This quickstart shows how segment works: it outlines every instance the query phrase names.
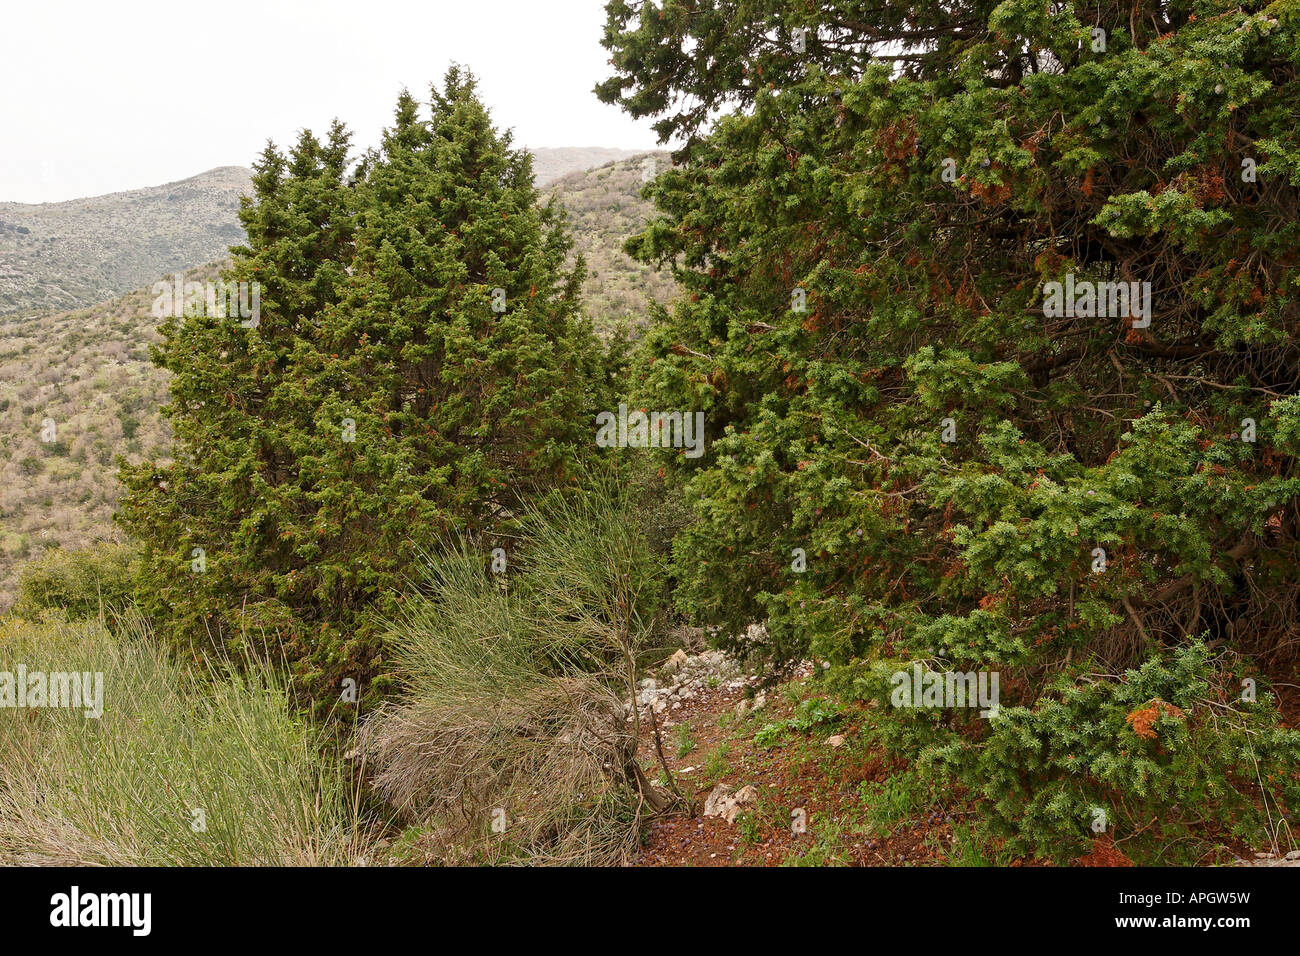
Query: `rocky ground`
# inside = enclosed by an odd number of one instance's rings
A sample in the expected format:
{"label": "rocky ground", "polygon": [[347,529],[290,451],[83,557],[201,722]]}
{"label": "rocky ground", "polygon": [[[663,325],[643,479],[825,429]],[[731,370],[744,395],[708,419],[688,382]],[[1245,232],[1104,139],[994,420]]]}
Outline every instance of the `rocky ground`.
{"label": "rocky ground", "polygon": [[862,790],[881,786],[901,768],[852,742],[853,711],[811,722],[810,733],[786,733],[780,728],[808,713],[803,682],[814,670],[810,661],[796,670],[789,682],[765,691],[757,677],[748,676],[720,650],[691,654],[679,650],[660,670],[659,676],[642,681],[638,695],[643,731],[643,754],[652,755],[661,786],[665,784],[653,727],[658,725],[663,757],[680,792],[692,802],[692,810],[653,821],[637,865],[762,865],[835,863],[865,865],[942,862],[952,850],[955,817],[935,812],[885,835],[863,815]]}
{"label": "rocky ground", "polygon": [[1294,867],[1300,866],[1300,850],[1293,850],[1282,854],[1278,853],[1256,852],[1253,859],[1241,861],[1241,865],[1259,867],[1273,867],[1277,866]]}
{"label": "rocky ground", "polygon": [[[680,649],[651,677],[642,681],[637,695],[642,731],[642,764],[660,787],[670,786],[663,765],[691,808],[652,821],[636,865],[972,865],[1041,866],[1050,864],[1034,858],[1003,857],[988,859],[970,836],[978,806],[957,793],[926,794],[926,784],[909,764],[869,744],[861,730],[871,722],[871,707],[841,704],[818,695],[812,662],[805,663],[789,679],[768,688],[718,649],[691,654]],[[1131,862],[1107,838],[1101,838],[1076,866],[1131,866]],[[1300,851],[1253,854],[1241,848],[1235,863],[1248,866],[1300,866]]]}

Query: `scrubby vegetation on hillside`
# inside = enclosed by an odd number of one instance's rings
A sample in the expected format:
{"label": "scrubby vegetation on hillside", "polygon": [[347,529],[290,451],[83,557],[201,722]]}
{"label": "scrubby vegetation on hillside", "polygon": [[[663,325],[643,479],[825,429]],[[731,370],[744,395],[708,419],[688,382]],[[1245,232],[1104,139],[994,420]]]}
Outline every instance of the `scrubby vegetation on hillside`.
{"label": "scrubby vegetation on hillside", "polygon": [[[162,688],[157,706],[127,694],[105,732],[123,758],[98,795],[84,768],[91,730],[63,715],[22,714],[0,746],[0,852],[14,858],[343,861],[358,847],[384,862],[703,862],[1037,864],[1226,863],[1260,848],[1294,851],[1300,799],[1300,347],[1300,130],[1300,10],[1295,3],[1166,2],[1143,8],[1014,0],[873,8],[848,0],[797,8],[779,0],[610,0],[605,38],[614,73],[597,92],[684,145],[644,188],[657,212],[623,247],[640,264],[668,269],[682,295],[648,314],[640,339],[600,341],[583,309],[590,273],[557,202],[539,201],[528,158],[492,127],[469,74],[453,69],[425,107],[403,94],[381,148],[354,164],[343,127],[261,156],[229,276],[262,284],[262,319],[252,328],[216,315],[165,320],[152,355],[169,374],[172,457],[125,465],[121,521],[134,540],[123,552],[50,557],[29,568],[0,651],[33,648]],[[167,829],[195,800],[226,734],[258,757],[246,799],[218,787],[219,847]],[[699,456],[629,434],[699,410],[707,432]],[[601,269],[597,308],[622,313],[626,267],[612,256]],[[156,629],[152,638],[107,621],[133,601]],[[596,439],[597,414],[616,408],[628,419],[614,446]],[[621,193],[640,175],[634,160],[593,178]],[[200,741],[192,768],[169,755],[182,728]],[[332,748],[340,742],[357,792],[346,805]],[[594,251],[610,234],[584,227]]]}
{"label": "scrubby vegetation on hillside", "polygon": [[640,195],[649,172],[668,168],[671,162],[667,153],[656,153],[618,161],[586,172],[569,174],[543,190],[555,195],[567,213],[576,253],[585,259],[587,272],[582,291],[584,305],[602,336],[635,335],[645,328],[653,305],[667,305],[676,289],[669,269],[648,266],[629,257],[622,244],[646,224],[654,208]]}
{"label": "scrubby vegetation on hillside", "polygon": [[[68,310],[103,308],[95,304],[116,298],[165,275],[224,257],[229,247],[245,238],[238,216],[239,198],[251,189],[251,169],[223,166],[177,182],[155,187],[55,203],[29,204],[0,202],[0,317],[38,318]],[[549,186],[561,178],[581,190],[587,187],[582,177],[571,178],[575,173],[628,160],[634,151],[594,147],[567,147],[530,149],[537,186]],[[650,207],[632,190],[621,201],[646,211]],[[625,258],[618,266],[640,276],[649,270]],[[623,303],[636,313],[644,310],[643,302]]]}
{"label": "scrubby vegetation on hillside", "polygon": [[[58,315],[0,321],[0,609],[13,602],[16,568],[52,548],[76,549],[123,538],[110,520],[120,498],[115,476],[118,456],[132,462],[167,454],[171,435],[159,411],[166,398],[165,380],[151,367],[147,350],[156,337],[147,289],[98,307]],[[216,274],[213,266],[191,271],[201,281]]]}
{"label": "scrubby vegetation on hillside", "polygon": [[139,190],[56,203],[28,204],[0,202],[0,317],[19,315],[29,317],[88,307],[154,281],[158,276],[221,258],[229,246],[243,238],[236,218],[240,197],[248,188],[248,171],[240,167],[220,167],[185,180]]}

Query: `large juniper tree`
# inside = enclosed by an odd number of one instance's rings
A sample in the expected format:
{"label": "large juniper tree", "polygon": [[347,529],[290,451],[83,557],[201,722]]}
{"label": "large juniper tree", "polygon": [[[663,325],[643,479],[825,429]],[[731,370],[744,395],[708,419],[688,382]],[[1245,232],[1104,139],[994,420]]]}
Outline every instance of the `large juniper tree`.
{"label": "large juniper tree", "polygon": [[[1300,12],[1294,3],[1160,2],[1117,3],[678,0],[636,5],[612,0],[605,37],[616,73],[597,92],[682,141],[678,167],[651,188],[662,214],[629,246],[647,260],[672,260],[687,297],[649,338],[644,391],[654,407],[707,408],[712,449],[688,477],[698,521],[676,541],[684,606],[735,634],[757,616],[768,619],[772,642],[754,650],[782,660],[811,653],[845,665],[840,674],[863,692],[877,692],[880,672],[917,659],[938,670],[1000,669],[1005,710],[998,722],[920,721],[928,757],[984,790],[1007,829],[1038,848],[1078,846],[1098,805],[1149,842],[1206,812],[1246,827],[1277,819],[1276,808],[1223,811],[1234,773],[1255,778],[1254,761],[1297,756],[1295,735],[1245,735],[1259,706],[1240,700],[1241,678],[1257,669],[1292,684],[1300,629],[1296,455],[1300,453],[1300,299],[1296,253],[1300,232]],[[1045,310],[1048,282],[1150,283],[1151,308]],[[1297,796],[1294,768],[1268,782]],[[1096,684],[1147,660],[1146,670]]]}
{"label": "large juniper tree", "polygon": [[324,145],[306,133],[287,158],[270,146],[255,169],[254,196],[241,211],[249,242],[236,250],[232,278],[261,283],[261,315],[257,325],[209,316],[164,322],[154,360],[172,372],[169,416],[176,433],[175,461],[123,469],[128,490],[120,519],[146,546],[148,608],[180,640],[248,641],[286,657],[321,702],[349,676],[363,683],[379,669],[376,618],[394,613],[412,557],[454,533],[484,537],[504,531],[523,499],[568,481],[580,440],[588,439],[595,340],[578,307],[581,267],[565,268],[569,244],[556,206],[539,206],[529,156],[494,129],[471,76],[454,67],[433,96],[428,120],[405,93],[381,145],[348,174],[347,134],[337,125]]}

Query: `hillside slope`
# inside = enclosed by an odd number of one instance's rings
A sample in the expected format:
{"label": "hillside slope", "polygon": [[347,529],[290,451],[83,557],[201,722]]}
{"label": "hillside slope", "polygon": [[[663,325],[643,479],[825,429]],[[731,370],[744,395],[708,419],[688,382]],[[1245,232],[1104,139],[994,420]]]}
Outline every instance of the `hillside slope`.
{"label": "hillside slope", "polygon": [[216,259],[244,237],[236,217],[240,195],[249,189],[249,171],[241,167],[220,167],[183,180],[154,187],[56,203],[35,204],[0,203],[0,316],[32,312],[47,313],[84,307],[153,282],[159,275]]}
{"label": "hillside slope", "polygon": [[[12,602],[17,567],[51,547],[78,548],[102,541],[122,540],[111,519],[119,497],[114,461],[117,454],[136,461],[166,453],[170,433],[158,409],[167,399],[166,378],[148,359],[148,346],[156,337],[148,289],[91,308],[48,316],[14,318],[0,324],[0,609]],[[216,273],[216,268],[189,270],[189,275],[199,282]]]}
{"label": "hillside slope", "polygon": [[534,180],[538,186],[545,186],[562,177],[639,155],[639,151],[600,147],[561,147],[532,149]]}
{"label": "hillside slope", "polygon": [[622,251],[623,242],[643,227],[653,210],[652,204],[641,198],[643,161],[652,157],[660,169],[667,168],[670,159],[666,153],[653,153],[620,160],[589,171],[565,175],[542,192],[556,194],[567,211],[576,251],[585,257],[589,273],[583,289],[586,308],[603,334],[636,328],[645,322],[650,301],[666,304],[676,287],[668,270],[655,271],[633,260]]}

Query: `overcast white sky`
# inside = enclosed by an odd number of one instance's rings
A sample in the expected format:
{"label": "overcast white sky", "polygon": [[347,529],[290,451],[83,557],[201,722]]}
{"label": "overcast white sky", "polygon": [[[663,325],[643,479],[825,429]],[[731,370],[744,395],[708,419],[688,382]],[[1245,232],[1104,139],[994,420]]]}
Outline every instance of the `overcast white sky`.
{"label": "overcast white sky", "polygon": [[515,128],[517,145],[653,148],[656,140],[648,121],[635,121],[596,100],[591,87],[609,75],[608,53],[601,45],[604,0],[220,0],[200,3],[172,0],[0,0],[0,201],[48,202],[157,185],[225,165],[250,165],[268,137],[286,145],[303,126],[322,133],[336,115],[354,131],[354,146],[371,146],[390,119],[397,94],[404,85],[424,103],[429,86],[454,59],[474,69],[497,126]]}

